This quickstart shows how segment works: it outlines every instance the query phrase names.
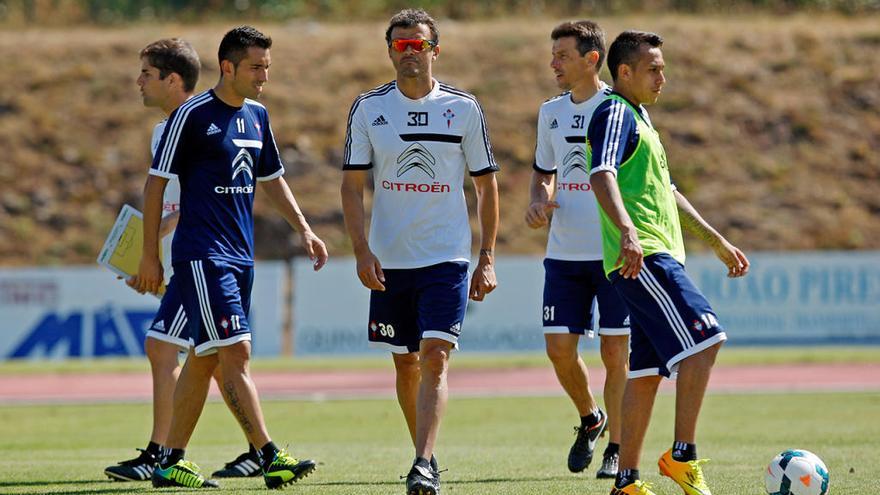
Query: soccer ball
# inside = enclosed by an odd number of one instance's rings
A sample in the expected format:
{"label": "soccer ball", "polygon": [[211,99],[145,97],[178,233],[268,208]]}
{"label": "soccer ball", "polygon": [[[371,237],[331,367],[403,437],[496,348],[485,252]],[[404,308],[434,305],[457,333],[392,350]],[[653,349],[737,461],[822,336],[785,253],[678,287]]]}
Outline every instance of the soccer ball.
{"label": "soccer ball", "polygon": [[765,485],[768,495],[828,495],[829,481],[829,476],[827,468],[821,459],[810,451],[791,449],[783,452],[776,456],[770,463],[765,474]]}

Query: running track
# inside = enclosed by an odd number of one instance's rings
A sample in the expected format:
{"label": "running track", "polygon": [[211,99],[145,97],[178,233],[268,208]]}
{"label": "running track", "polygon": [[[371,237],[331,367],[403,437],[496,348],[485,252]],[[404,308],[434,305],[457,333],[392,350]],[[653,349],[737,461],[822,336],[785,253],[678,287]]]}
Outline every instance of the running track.
{"label": "running track", "polygon": [[[834,365],[782,365],[717,367],[714,371],[710,384],[710,393],[880,391],[880,364]],[[45,403],[139,402],[151,400],[152,389],[150,374],[145,373],[0,375],[0,405]],[[395,396],[395,384],[393,370],[348,371],[254,372],[253,377],[262,398],[321,400],[325,399],[386,398]],[[478,370],[455,370],[453,365],[449,379],[451,397],[528,396],[562,395],[562,391],[551,368],[525,368]],[[605,370],[590,368],[590,377],[593,389],[601,391]],[[665,380],[660,390],[671,391],[674,384]],[[212,384],[211,396],[219,397],[216,385]]]}

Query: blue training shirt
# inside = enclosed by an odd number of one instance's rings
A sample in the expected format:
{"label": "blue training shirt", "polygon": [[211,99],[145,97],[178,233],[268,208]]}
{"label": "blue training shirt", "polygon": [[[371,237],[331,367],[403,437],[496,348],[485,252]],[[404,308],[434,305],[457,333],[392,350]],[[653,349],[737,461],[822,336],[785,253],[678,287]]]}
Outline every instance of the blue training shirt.
{"label": "blue training shirt", "polygon": [[246,99],[242,107],[229,107],[210,90],[194,96],[171,114],[154,157],[150,174],[169,179],[179,177],[181,188],[180,217],[172,245],[172,264],[201,259],[215,259],[241,265],[253,265],[253,205],[256,182],[275,179],[283,174],[284,170],[271,129],[266,108],[258,102]]}

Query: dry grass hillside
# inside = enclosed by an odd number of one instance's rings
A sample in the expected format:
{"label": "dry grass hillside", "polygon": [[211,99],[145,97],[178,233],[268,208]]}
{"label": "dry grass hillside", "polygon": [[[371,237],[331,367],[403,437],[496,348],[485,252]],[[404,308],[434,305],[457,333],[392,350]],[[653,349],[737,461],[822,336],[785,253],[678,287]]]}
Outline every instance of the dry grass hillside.
{"label": "dry grass hillside", "polygon": [[[880,248],[880,83],[880,17],[666,17],[598,18],[611,36],[628,27],[652,30],[664,34],[669,83],[652,115],[666,142],[675,180],[695,205],[734,242],[749,250]],[[121,204],[138,204],[149,160],[149,134],[160,113],[143,108],[134,82],[139,69],[138,50],[159,37],[178,36],[192,40],[206,65],[198,88],[208,89],[217,79],[216,46],[227,25],[192,26],[133,25],[126,28],[0,31],[0,56],[5,61],[0,82],[0,141],[5,157],[0,164],[0,258],[3,265],[91,263]],[[342,25],[299,22],[280,25],[258,25],[275,38],[272,75],[264,97],[289,172],[286,176],[318,233],[328,241],[334,254],[349,254],[339,202],[340,164],[346,116],[354,96],[394,77],[382,42],[383,23]],[[540,253],[546,233],[528,230],[522,220],[533,156],[537,106],[557,92],[549,69],[549,32],[557,20],[536,18],[467,23],[441,22],[442,54],[435,68],[436,77],[477,95],[486,113],[497,161],[502,165],[502,218],[498,250],[503,253]],[[288,229],[258,197],[258,255],[273,258],[299,252]]]}

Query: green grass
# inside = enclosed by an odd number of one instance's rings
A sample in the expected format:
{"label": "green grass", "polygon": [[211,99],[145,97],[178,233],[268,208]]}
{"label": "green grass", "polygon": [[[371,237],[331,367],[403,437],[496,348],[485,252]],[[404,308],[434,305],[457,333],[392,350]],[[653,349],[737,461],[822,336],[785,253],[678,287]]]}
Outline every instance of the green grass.
{"label": "green grass", "polygon": [[[857,364],[880,363],[880,353],[877,346],[857,347],[727,347],[719,355],[718,364],[726,366],[770,364],[794,364],[803,363],[816,364],[853,363]],[[39,360],[28,360],[0,362],[0,375],[46,373],[82,373],[143,372],[149,369],[146,358],[128,358],[124,359],[72,360],[55,361]],[[394,369],[389,358],[383,352],[370,355],[345,357],[341,356],[322,357],[254,359],[252,369],[259,371],[318,371],[376,369]],[[534,367],[544,367],[550,364],[542,352],[512,354],[502,353],[465,353],[455,353],[453,366],[457,369],[488,369]],[[586,349],[581,353],[588,366],[603,366],[596,349]]]}
{"label": "green grass", "polygon": [[[832,494],[875,495],[877,491],[875,468],[876,442],[880,432],[876,417],[880,402],[878,394],[775,394],[710,395],[705,402],[699,434],[699,454],[713,459],[705,471],[715,494],[762,494],[763,469],[775,454],[786,448],[804,448],[819,454],[830,468]],[[566,398],[453,399],[442,429],[438,453],[444,472],[444,494],[553,494],[606,495],[610,482],[592,479],[595,465],[582,475],[568,474],[564,465],[576,417]],[[152,491],[148,483],[113,483],[101,477],[104,466],[137,453],[132,448],[143,445],[149,433],[149,404],[104,404],[98,405],[32,406],[0,406],[0,493],[135,493]],[[405,474],[413,454],[395,401],[387,400],[313,402],[297,401],[268,401],[263,407],[276,444],[289,444],[295,455],[315,457],[321,463],[316,473],[288,491],[306,494],[375,494],[402,493],[401,474]],[[209,403],[193,438],[187,456],[209,473],[239,453],[245,445],[229,413],[218,403]],[[655,459],[671,444],[672,396],[659,396],[641,467],[644,479],[653,483],[658,494],[677,494],[681,491],[656,473]],[[222,493],[264,492],[260,479],[224,481]]]}

